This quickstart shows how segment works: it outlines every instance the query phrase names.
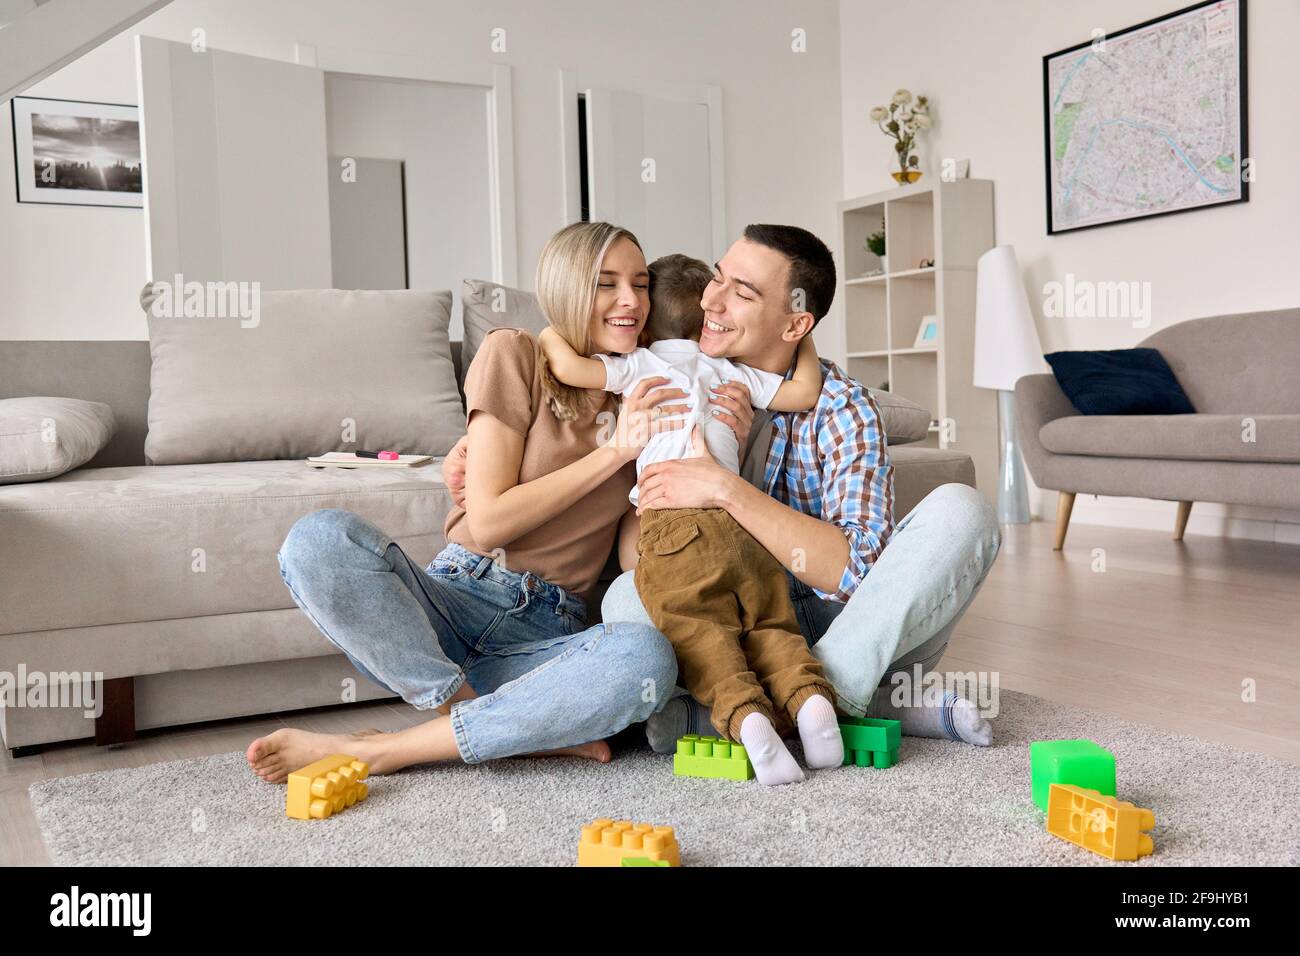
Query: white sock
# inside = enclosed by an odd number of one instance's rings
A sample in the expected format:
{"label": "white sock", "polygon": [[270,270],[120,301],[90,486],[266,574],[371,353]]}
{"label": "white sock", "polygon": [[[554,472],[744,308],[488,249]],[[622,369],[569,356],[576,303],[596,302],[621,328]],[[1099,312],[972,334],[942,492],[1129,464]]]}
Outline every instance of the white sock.
{"label": "white sock", "polygon": [[875,692],[867,716],[879,719],[900,720],[902,735],[958,740],[977,746],[990,746],[992,739],[993,731],[991,722],[981,716],[976,705],[950,691],[945,693],[942,703],[913,706],[911,701],[905,701],[903,706],[895,706],[891,700],[893,687],[882,687]]}
{"label": "white sock", "polygon": [[741,742],[746,750],[759,782],[769,786],[800,782],[805,779],[803,773],[777,733],[773,724],[764,714],[755,712],[750,714],[743,719],[740,732]]}
{"label": "white sock", "polygon": [[812,769],[828,768],[842,765],[844,755],[843,740],[833,704],[826,697],[819,694],[811,697],[800,706],[796,716],[796,724],[803,747],[806,765]]}

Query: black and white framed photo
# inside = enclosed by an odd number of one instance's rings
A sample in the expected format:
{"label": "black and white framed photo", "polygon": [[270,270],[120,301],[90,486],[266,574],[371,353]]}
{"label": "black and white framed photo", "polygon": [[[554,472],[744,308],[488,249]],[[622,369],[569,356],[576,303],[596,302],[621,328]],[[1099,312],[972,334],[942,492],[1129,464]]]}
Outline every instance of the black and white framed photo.
{"label": "black and white framed photo", "polygon": [[1246,0],[1208,0],[1107,35],[1098,29],[1091,40],[1043,57],[1044,136],[1048,235],[1248,200],[1251,176],[1247,138]]}
{"label": "black and white framed photo", "polygon": [[138,110],[136,106],[15,96],[11,105],[18,202],[26,203],[126,207],[143,207],[143,192]]}

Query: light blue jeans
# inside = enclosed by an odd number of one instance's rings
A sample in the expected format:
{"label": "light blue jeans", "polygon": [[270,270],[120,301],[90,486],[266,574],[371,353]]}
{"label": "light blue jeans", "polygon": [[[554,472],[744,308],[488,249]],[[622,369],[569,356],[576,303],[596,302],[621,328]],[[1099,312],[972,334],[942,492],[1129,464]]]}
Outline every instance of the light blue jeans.
{"label": "light blue jeans", "polygon": [[627,623],[586,626],[584,603],[575,595],[528,572],[513,572],[456,544],[448,544],[425,570],[418,567],[387,535],[357,515],[343,510],[320,510],[295,523],[279,552],[280,571],[296,603],[365,676],[419,709],[434,709],[445,703],[467,680],[479,697],[453,703],[450,714],[458,750],[466,763],[571,746],[608,737],[648,716],[670,698],[678,674],[671,644],[650,625]]}
{"label": "light blue jeans", "polygon": [[[891,676],[898,671],[910,673],[919,662],[923,673],[933,668],[945,651],[956,624],[971,603],[992,566],[1000,545],[1000,533],[993,507],[974,489],[954,482],[935,489],[900,522],[877,561],[845,605],[823,600],[790,574],[791,594],[803,634],[836,690],[838,707],[851,715],[865,716],[878,687],[888,692]],[[645,625],[651,623],[635,589],[632,572],[626,572],[611,585],[602,602],[602,620]]]}

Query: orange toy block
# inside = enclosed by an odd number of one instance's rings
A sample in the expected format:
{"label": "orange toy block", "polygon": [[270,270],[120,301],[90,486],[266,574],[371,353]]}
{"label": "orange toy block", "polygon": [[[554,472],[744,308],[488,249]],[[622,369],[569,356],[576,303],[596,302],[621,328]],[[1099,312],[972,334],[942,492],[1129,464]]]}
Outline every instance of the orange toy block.
{"label": "orange toy block", "polygon": [[1155,818],[1152,811],[1082,787],[1052,783],[1050,787],[1046,826],[1048,832],[1112,860],[1131,861],[1154,852],[1154,845],[1151,836],[1143,832],[1154,828]]}
{"label": "orange toy block", "polygon": [[286,804],[286,815],[295,819],[323,819],[366,799],[369,789],[363,781],[368,777],[368,764],[348,755],[334,754],[289,774]]}
{"label": "orange toy block", "polygon": [[638,857],[656,861],[665,861],[672,867],[680,867],[680,853],[672,827],[603,819],[599,819],[583,826],[578,852],[578,867],[620,867],[624,858]]}

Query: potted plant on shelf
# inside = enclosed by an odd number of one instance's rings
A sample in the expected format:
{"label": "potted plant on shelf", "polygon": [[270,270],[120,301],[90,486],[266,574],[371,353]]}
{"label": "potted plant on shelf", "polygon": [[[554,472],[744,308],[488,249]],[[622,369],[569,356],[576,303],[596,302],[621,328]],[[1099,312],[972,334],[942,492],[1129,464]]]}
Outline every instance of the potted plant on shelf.
{"label": "potted plant on shelf", "polygon": [[931,127],[928,98],[923,95],[915,96],[908,89],[898,89],[887,106],[876,106],[870,112],[870,119],[877,124],[883,133],[896,141],[894,149],[900,170],[890,173],[899,186],[904,186],[920,180],[919,159],[914,151],[916,134]]}
{"label": "potted plant on shelf", "polygon": [[881,229],[869,235],[866,239],[866,248],[879,259],[881,274],[888,274],[884,225],[884,221],[882,217]]}

